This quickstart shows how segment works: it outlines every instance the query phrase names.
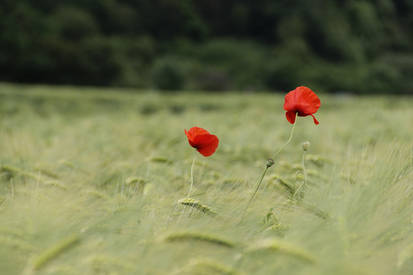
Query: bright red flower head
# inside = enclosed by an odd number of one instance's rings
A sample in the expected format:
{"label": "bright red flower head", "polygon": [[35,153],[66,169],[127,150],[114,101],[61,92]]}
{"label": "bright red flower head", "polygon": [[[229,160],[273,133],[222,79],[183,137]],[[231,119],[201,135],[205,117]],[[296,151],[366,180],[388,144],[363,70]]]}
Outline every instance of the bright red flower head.
{"label": "bright red flower head", "polygon": [[291,124],[295,124],[296,115],[301,116],[306,116],[310,115],[313,117],[314,123],[318,125],[319,123],[313,114],[317,112],[321,104],[320,100],[316,94],[310,89],[307,87],[301,86],[293,90],[288,93],[285,97],[284,110],[286,110],[286,118]]}
{"label": "bright red flower head", "polygon": [[206,130],[202,128],[198,127],[192,127],[189,131],[185,130],[185,133],[188,139],[189,144],[193,147],[196,148],[199,153],[206,157],[211,156],[216,150],[218,146],[219,140],[216,136],[211,134]]}

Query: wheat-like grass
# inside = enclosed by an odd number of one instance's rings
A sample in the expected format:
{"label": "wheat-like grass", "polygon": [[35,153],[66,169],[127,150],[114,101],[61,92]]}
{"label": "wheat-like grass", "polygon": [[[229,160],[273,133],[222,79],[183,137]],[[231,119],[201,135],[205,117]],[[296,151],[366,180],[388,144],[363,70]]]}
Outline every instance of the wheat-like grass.
{"label": "wheat-like grass", "polygon": [[236,245],[232,242],[222,238],[203,233],[189,232],[180,232],[176,233],[173,233],[164,238],[164,241],[169,242],[191,241],[198,241],[212,244],[224,247],[230,248],[234,248]]}
{"label": "wheat-like grass", "polygon": [[65,251],[71,248],[75,245],[80,242],[80,237],[77,235],[72,235],[62,240],[42,253],[33,260],[33,268],[34,270],[38,270],[45,266],[46,265]]}
{"label": "wheat-like grass", "polygon": [[212,216],[216,216],[218,214],[208,206],[200,203],[199,201],[191,198],[183,198],[178,201],[178,203],[182,205],[191,207],[196,209],[200,211],[205,214]]}
{"label": "wheat-like grass", "polygon": [[[285,141],[289,125],[281,114],[283,99],[277,95],[236,95],[135,93],[76,91],[72,88],[26,86],[22,88],[0,83],[0,268],[0,274],[14,275],[26,270],[32,274],[169,274],[178,268],[182,269],[175,274],[226,274],[236,271],[259,275],[273,274],[282,275],[296,274],[315,275],[347,274],[410,275],[413,265],[412,248],[413,178],[412,129],[413,99],[403,98],[350,97],[346,99],[323,95],[322,122],[319,127],[304,119],[298,121],[295,137],[288,148],[277,157],[275,167],[268,172],[253,204],[242,223],[236,223],[252,191],[250,184],[257,178],[257,169],[277,145]],[[211,158],[203,158],[188,145],[181,127],[198,123],[217,132],[221,141],[218,151]],[[299,163],[298,143],[305,138],[312,141],[311,154],[305,157],[308,184],[293,198],[294,193],[304,175]],[[197,154],[193,195],[187,196],[188,163],[193,153]],[[64,244],[66,236],[78,232],[88,237],[78,245]],[[222,109],[202,114],[197,105],[218,103]],[[188,106],[185,112],[178,115],[168,113],[168,105]],[[143,116],[139,111],[146,105],[156,106],[156,112]],[[277,216],[269,216],[263,221],[271,207]],[[208,209],[219,214],[210,218]],[[195,198],[179,203],[180,198]],[[257,242],[270,237],[267,243]],[[60,178],[54,180],[52,172]],[[169,242],[163,237],[171,235]],[[35,259],[38,269],[34,269]]]}
{"label": "wheat-like grass", "polygon": [[41,173],[41,174],[46,176],[50,178],[57,179],[59,179],[59,175],[58,175],[55,173],[47,169],[43,168],[38,168],[35,170]]}
{"label": "wheat-like grass", "polygon": [[157,163],[159,163],[172,164],[173,162],[173,161],[165,157],[159,156],[155,156],[157,157],[153,157],[149,159],[149,161]]}
{"label": "wheat-like grass", "polygon": [[147,183],[145,179],[138,177],[128,177],[125,181],[126,184],[129,185],[145,185]]}
{"label": "wheat-like grass", "polygon": [[35,247],[33,246],[29,243],[23,240],[13,238],[2,236],[0,236],[0,243],[1,245],[22,251],[31,252],[35,250]]}
{"label": "wheat-like grass", "polygon": [[308,154],[305,156],[305,160],[307,160],[311,162],[317,166],[320,167],[324,165],[324,164],[328,164],[331,163],[331,159],[330,161],[329,159],[318,155],[312,154]]}
{"label": "wheat-like grass", "polygon": [[254,244],[247,248],[246,253],[258,252],[267,251],[272,252],[276,252],[292,256],[293,257],[313,264],[317,262],[316,258],[310,253],[297,245],[287,242],[283,240],[271,238],[272,239],[265,239],[258,242]]}
{"label": "wheat-like grass", "polygon": [[16,177],[14,176],[20,175],[31,178],[36,180],[40,180],[39,179],[38,175],[35,174],[30,172],[27,172],[19,168],[7,165],[4,165],[0,167],[0,172],[7,174],[10,177]]}
{"label": "wheat-like grass", "polygon": [[276,180],[280,185],[281,186],[288,192],[288,195],[293,196],[296,190],[296,188],[279,176],[278,175],[274,175],[273,178],[273,180]]}
{"label": "wheat-like grass", "polygon": [[50,186],[59,188],[63,190],[67,190],[68,189],[67,186],[60,182],[56,180],[44,180],[46,181],[42,181],[41,183],[47,186]]}
{"label": "wheat-like grass", "polygon": [[94,197],[106,200],[109,200],[110,198],[109,196],[102,192],[100,192],[96,190],[90,189],[92,190],[86,190],[82,192],[88,195],[90,195]]}
{"label": "wheat-like grass", "polygon": [[397,267],[400,268],[409,260],[413,259],[413,243],[411,243],[411,244],[407,246],[400,252],[398,256]]}
{"label": "wheat-like grass", "polygon": [[134,270],[135,267],[133,263],[131,262],[126,261],[119,258],[112,257],[107,255],[103,255],[99,254],[100,255],[93,255],[87,258],[86,259],[86,263],[92,265],[95,269],[99,269],[106,270],[108,266],[116,268],[117,270],[122,269],[130,271]]}
{"label": "wheat-like grass", "polygon": [[300,201],[296,203],[298,203],[298,206],[300,206],[307,211],[322,219],[327,220],[331,219],[331,216],[326,212],[322,210],[311,204],[303,202],[304,201]]}
{"label": "wheat-like grass", "polygon": [[63,189],[67,189],[65,185],[60,182],[56,180],[57,176],[51,176],[50,171],[50,173],[46,175],[43,170],[41,172],[39,169],[39,173],[53,179],[51,180],[45,180],[39,175],[35,173],[25,171],[19,168],[7,165],[4,165],[0,167],[0,173],[4,173],[10,178],[15,177],[19,175],[25,177],[33,179],[36,181],[46,185],[51,186],[57,187]]}
{"label": "wheat-like grass", "polygon": [[241,275],[243,274],[231,267],[209,259],[197,258],[198,259],[193,259],[185,266],[172,273],[175,275],[189,274],[206,275],[215,275],[213,274],[222,275]]}

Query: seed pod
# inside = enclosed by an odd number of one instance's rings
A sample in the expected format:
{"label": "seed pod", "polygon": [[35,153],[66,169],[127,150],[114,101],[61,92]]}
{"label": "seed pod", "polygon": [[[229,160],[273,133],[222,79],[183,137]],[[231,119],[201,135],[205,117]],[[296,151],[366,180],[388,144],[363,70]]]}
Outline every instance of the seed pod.
{"label": "seed pod", "polygon": [[302,148],[304,151],[308,151],[309,148],[311,144],[309,141],[306,141],[302,143]]}

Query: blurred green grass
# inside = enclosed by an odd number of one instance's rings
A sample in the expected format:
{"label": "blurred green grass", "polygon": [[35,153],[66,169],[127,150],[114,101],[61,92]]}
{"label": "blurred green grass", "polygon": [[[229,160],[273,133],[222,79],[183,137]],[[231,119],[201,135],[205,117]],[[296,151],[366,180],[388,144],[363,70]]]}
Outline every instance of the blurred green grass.
{"label": "blurred green grass", "polygon": [[[413,144],[413,99],[406,97],[355,97],[348,95],[320,95],[322,106],[317,114],[320,124],[316,127],[308,117],[299,119],[293,141],[275,160],[277,164],[270,169],[254,202],[241,223],[240,217],[266,160],[287,140],[291,125],[285,120],[282,95],[262,94],[208,94],[196,93],[160,94],[153,92],[133,92],[127,90],[41,86],[21,86],[0,84],[0,270],[5,274],[309,274],[411,274],[413,267],[413,192],[412,188]],[[203,158],[188,145],[183,130],[193,126],[204,127],[221,138],[218,150],[211,158]],[[215,212],[216,216],[205,215],[196,209],[177,203],[188,193],[191,161],[196,156],[195,181],[192,197]],[[301,143],[308,140],[312,143],[305,162],[309,179],[299,200],[292,198],[290,192],[302,183]]]}

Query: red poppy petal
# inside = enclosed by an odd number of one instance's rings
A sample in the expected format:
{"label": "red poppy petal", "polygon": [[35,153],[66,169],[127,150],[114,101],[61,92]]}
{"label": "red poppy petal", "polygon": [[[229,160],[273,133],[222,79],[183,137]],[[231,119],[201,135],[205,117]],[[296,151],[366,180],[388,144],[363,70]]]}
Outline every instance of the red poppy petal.
{"label": "red poppy petal", "polygon": [[202,128],[198,127],[193,127],[188,131],[191,136],[193,137],[197,135],[209,134],[210,133],[206,130]]}
{"label": "red poppy petal", "polygon": [[316,119],[314,115],[311,115],[313,118],[314,123],[317,125],[319,124],[319,121]]}
{"label": "red poppy petal", "polygon": [[204,134],[206,135],[200,135],[196,137],[195,141],[196,145],[195,147],[203,156],[207,157],[213,154],[216,150],[218,146],[219,142],[219,140],[217,136],[209,134]]}
{"label": "red poppy petal", "polygon": [[294,124],[296,119],[296,112],[294,111],[289,111],[287,112],[286,113],[286,117],[288,121],[292,124]]}
{"label": "red poppy petal", "polygon": [[185,132],[187,136],[188,141],[190,145],[190,146],[195,147],[195,144],[194,144],[192,139],[188,134],[185,129]]}
{"label": "red poppy petal", "polygon": [[297,95],[296,90],[293,90],[291,91],[285,95],[284,110],[288,111],[292,111],[296,110],[297,101],[296,97]]}
{"label": "red poppy petal", "polygon": [[197,146],[196,145],[195,138],[199,135],[209,134],[210,133],[206,130],[202,128],[198,127],[192,127],[188,132],[186,129],[184,130],[186,135],[188,139],[189,144],[193,147]]}
{"label": "red poppy petal", "polygon": [[308,114],[313,114],[317,112],[317,111],[321,105],[320,99],[318,97],[312,90],[306,87],[302,86],[296,88],[296,92],[297,108],[300,113],[310,115]]}
{"label": "red poppy petal", "polygon": [[189,143],[193,148],[194,146],[193,139],[189,132],[185,129],[184,130],[186,135]]}

